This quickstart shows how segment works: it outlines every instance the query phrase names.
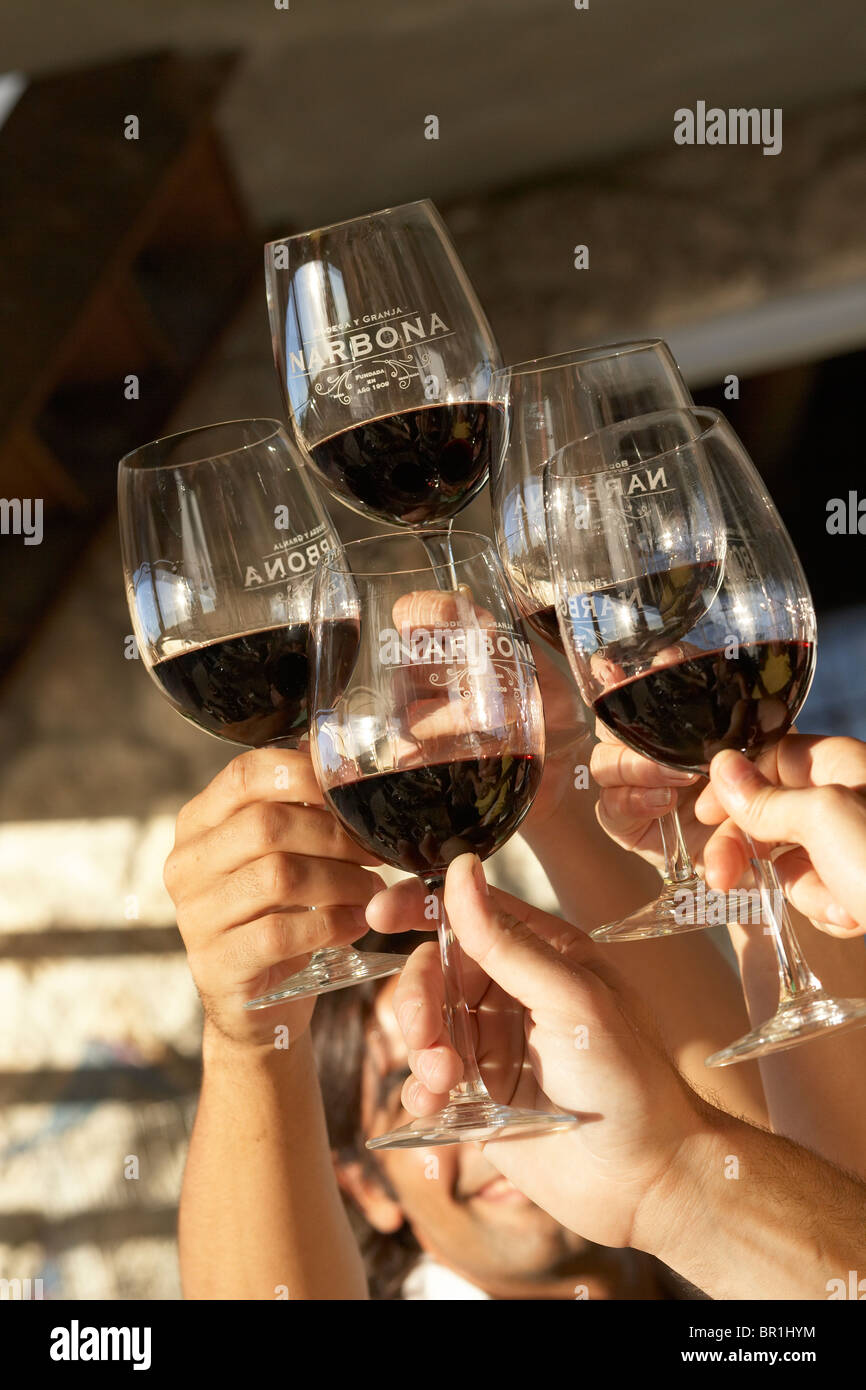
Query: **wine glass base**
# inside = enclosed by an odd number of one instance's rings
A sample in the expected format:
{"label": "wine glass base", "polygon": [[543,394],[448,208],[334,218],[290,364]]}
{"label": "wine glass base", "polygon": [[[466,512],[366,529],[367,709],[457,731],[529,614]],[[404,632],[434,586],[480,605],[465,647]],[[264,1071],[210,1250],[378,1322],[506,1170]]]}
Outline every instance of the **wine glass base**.
{"label": "wine glass base", "polygon": [[866,999],[835,999],[825,994],[822,989],[809,993],[806,999],[793,1000],[782,1005],[774,1016],[725,1048],[707,1058],[705,1064],[709,1067],[722,1067],[787,1049],[830,1032],[866,1025]]}
{"label": "wine glass base", "polygon": [[263,1009],[283,1001],[318,995],[352,986],[367,980],[383,978],[400,972],[408,959],[404,954],[363,952],[350,961],[332,963],[311,961],[309,965],[283,982],[275,990],[244,1003],[245,1010]]}
{"label": "wine glass base", "polygon": [[697,909],[699,904],[705,902],[706,886],[701,878],[697,875],[679,882],[666,882],[658,898],[649,904],[624,918],[598,928],[589,934],[593,941],[608,943],[649,939],[664,936],[678,935],[705,929],[709,926],[738,922],[740,918],[736,910],[728,910],[721,921],[715,911],[711,922],[704,921],[705,913]]}
{"label": "wine glass base", "polygon": [[440,1111],[428,1117],[416,1120],[395,1130],[367,1141],[366,1146],[369,1150],[388,1149],[421,1148],[465,1142],[480,1142],[511,1137],[528,1137],[566,1129],[576,1125],[576,1119],[574,1115],[514,1108],[498,1104],[490,1099],[461,1098],[452,1101]]}

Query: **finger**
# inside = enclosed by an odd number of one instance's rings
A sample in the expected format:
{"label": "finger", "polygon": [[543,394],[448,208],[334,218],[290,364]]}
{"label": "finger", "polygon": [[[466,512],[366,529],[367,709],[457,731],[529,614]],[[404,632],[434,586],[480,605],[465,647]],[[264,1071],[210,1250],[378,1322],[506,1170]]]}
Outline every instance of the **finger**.
{"label": "finger", "polygon": [[494,615],[474,602],[470,594],[463,589],[453,590],[418,590],[404,594],[395,601],[392,611],[395,624],[401,630],[405,624],[408,629],[456,626],[489,628],[495,625]]}
{"label": "finger", "polygon": [[443,1031],[444,983],[437,943],[424,942],[412,952],[401,974],[394,992],[393,1003],[396,1018],[408,1048],[412,1051],[419,1051],[440,1044]]}
{"label": "finger", "polygon": [[758,769],[737,753],[727,752],[715,756],[710,770],[715,792],[733,820],[750,835],[772,843],[793,843],[804,847],[818,876],[832,894],[834,901],[823,919],[832,925],[848,925],[852,919],[866,930],[866,875],[862,848],[866,840],[866,800],[858,790],[836,784],[794,789],[772,786]]}
{"label": "finger", "polygon": [[710,766],[710,778],[716,797],[728,816],[746,833],[767,843],[806,842],[814,826],[819,803],[810,789],[791,789],[773,786],[763,774],[740,753],[733,750],[726,750],[716,755]]}
{"label": "finger", "polygon": [[[854,738],[790,734],[759,757],[754,765],[769,783],[792,789],[837,785],[861,790],[866,788],[866,744]],[[704,787],[695,803],[695,815],[705,824],[719,824],[728,814],[711,782]]]}
{"label": "finger", "polygon": [[413,1075],[404,1084],[401,1096],[402,1105],[408,1113],[420,1118],[424,1118],[442,1109],[447,1102],[448,1096],[447,1091],[439,1093],[432,1092],[419,1080]]}
{"label": "finger", "polygon": [[599,742],[593,749],[590,761],[590,771],[596,782],[602,787],[629,786],[639,788],[655,788],[693,785],[699,776],[666,768],[645,758],[620,743]]}
{"label": "finger", "polygon": [[445,882],[445,904],[454,932],[466,953],[507,993],[530,1009],[545,1013],[574,1010],[576,988],[582,991],[586,1004],[602,983],[578,965],[571,954],[582,938],[575,928],[546,914],[548,931],[547,940],[536,932],[526,919],[507,912],[487,890],[480,863],[473,855],[462,855],[451,864]]}
{"label": "finger", "polygon": [[366,933],[366,922],[363,908],[339,906],[296,913],[273,913],[228,931],[215,940],[214,947],[219,953],[220,967],[228,965],[235,971],[253,977],[266,969],[330,947],[347,946]]}
{"label": "finger", "polygon": [[193,835],[224,821],[243,807],[258,801],[296,802],[322,806],[324,802],[309,755],[299,750],[263,748],[248,751],[233,759],[199,794],[183,807],[178,818],[178,843],[188,840]]}
{"label": "finger", "polygon": [[365,907],[370,898],[385,886],[381,877],[367,869],[339,861],[327,861],[303,855],[270,853],[207,886],[190,901],[182,904],[179,919],[185,938],[219,933],[271,913],[286,913],[311,907],[350,906]]}
{"label": "finger", "polygon": [[797,735],[793,734],[787,736],[769,752],[775,754],[771,770],[766,769],[762,759],[758,759],[758,766],[770,779],[790,788],[837,785],[858,789],[866,789],[866,744],[856,738]]}
{"label": "finger", "polygon": [[[511,711],[504,707],[497,691],[489,701],[485,700],[483,689],[478,687],[472,700],[463,699],[456,690],[450,699],[443,700],[441,695],[435,699],[415,701],[404,713],[413,741],[406,740],[406,762],[416,762],[422,745],[425,758],[445,759],[455,740],[469,738],[476,742],[486,737],[492,741],[487,755],[494,755],[518,724],[518,711],[516,703]],[[517,731],[517,748],[526,738],[526,733]],[[486,756],[483,747],[478,747],[473,756]]]}
{"label": "finger", "polygon": [[751,852],[740,830],[730,819],[726,818],[706,842],[703,852],[704,873],[708,886],[717,891],[727,892],[739,885],[750,866]]}
{"label": "finger", "polygon": [[449,1038],[444,1022],[444,982],[437,944],[426,942],[412,952],[395,988],[393,1002],[396,1017],[408,1049],[408,1060],[414,1076],[404,1084],[404,1095],[413,1095],[413,1105],[427,1105],[431,1096],[442,1098],[462,1079],[463,1065]]}
{"label": "finger", "polygon": [[436,931],[436,918],[425,916],[429,895],[425,885],[418,879],[413,877],[398,882],[375,894],[367,904],[367,921],[370,929],[383,934],[392,934],[412,930]]}
{"label": "finger", "polygon": [[446,1034],[440,1044],[421,1050],[409,1050],[408,1060],[414,1076],[431,1095],[446,1096],[450,1090],[462,1080],[464,1071],[463,1063]]}
{"label": "finger", "polygon": [[[833,896],[823,882],[812,864],[807,852],[799,846],[775,857],[773,862],[786,898],[808,918],[824,923],[834,904]],[[846,912],[846,924],[849,930],[857,926]],[[840,934],[847,934],[841,927]]]}
{"label": "finger", "polygon": [[[566,954],[573,959],[598,958],[598,951],[585,933],[573,924],[554,914],[548,913],[503,890],[487,884],[487,892],[495,909],[509,917],[521,919],[528,925],[536,936],[559,953]],[[479,878],[484,878],[483,866],[479,866]]]}
{"label": "finger", "polygon": [[670,787],[640,788],[619,786],[609,788],[601,792],[596,805],[596,812],[599,822],[606,833],[630,849],[644,836],[650,821],[660,818],[675,808],[677,799],[676,792]]}
{"label": "finger", "polygon": [[323,808],[273,802],[257,802],[243,808],[221,824],[210,829],[173,851],[165,865],[164,880],[174,900],[182,901],[188,886],[200,887],[272,852],[301,852],[312,857],[371,865],[382,862],[351,839],[330,811]]}
{"label": "finger", "polygon": [[714,825],[721,824],[727,818],[727,813],[720,801],[712,784],[708,782],[698,795],[694,803],[694,813],[696,820],[706,825]]}

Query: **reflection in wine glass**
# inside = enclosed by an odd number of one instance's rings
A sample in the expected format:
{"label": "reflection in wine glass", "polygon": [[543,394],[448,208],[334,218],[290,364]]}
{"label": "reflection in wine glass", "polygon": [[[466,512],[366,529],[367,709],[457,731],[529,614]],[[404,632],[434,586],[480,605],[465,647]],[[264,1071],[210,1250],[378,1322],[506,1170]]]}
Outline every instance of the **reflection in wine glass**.
{"label": "reflection in wine glass", "polygon": [[[807,696],[815,663],[815,617],[805,576],[790,537],[739,439],[718,411],[672,411],[607,427],[596,439],[567,446],[551,459],[545,478],[549,543],[560,610],[560,629],[577,683],[600,720],[631,748],[671,768],[705,773],[715,753],[732,747],[755,759],[787,733]],[[708,1065],[721,1066],[783,1050],[825,1032],[866,1024],[866,1000],[829,997],[802,957],[773,864],[749,840],[760,910],[756,923],[772,934],[780,976],[780,1005],[774,1016],[708,1059]],[[586,576],[591,570],[615,589],[624,579],[619,567],[632,552],[671,557],[670,540],[675,536],[677,558],[688,565],[682,593],[696,595],[701,580],[694,568],[712,560],[713,516],[720,516],[724,545],[720,575],[708,602],[660,604],[653,588],[647,624],[642,608],[615,604],[610,623],[585,616]],[[601,450],[621,456],[623,489],[596,489],[585,463]],[[627,506],[629,480],[647,466],[665,485],[635,508]],[[615,930],[605,929],[592,935],[607,940],[620,939]],[[683,929],[709,925],[696,913]],[[586,525],[574,524],[575,508],[585,512]],[[588,594],[592,609],[604,588]]]}
{"label": "reflection in wine glass", "polygon": [[[118,476],[120,531],[128,600],[140,657],[165,698],[183,717],[214,736],[240,746],[297,748],[309,738],[309,622],[313,574],[324,556],[339,552],[341,542],[278,421],[254,418],[188,430],[135,449],[120,461]],[[398,972],[403,958],[344,950],[316,951],[307,968],[245,1005],[250,1009]],[[346,627],[332,645],[342,644],[347,668],[357,647],[357,631]]]}
{"label": "reflection in wine glass", "polygon": [[[511,589],[524,620],[558,651],[562,652],[545,527],[542,480],[545,462],[568,442],[593,434],[596,442],[592,467],[601,472],[620,463],[597,432],[609,423],[639,417],[669,407],[688,407],[693,401],[668,346],[659,338],[583,349],[502,368],[492,377],[490,395],[498,410],[491,418],[494,437],[491,465],[491,497],[496,539]],[[698,889],[699,880],[690,858],[676,807],[659,820],[664,858],[663,887],[658,898],[615,926],[624,939],[627,932],[636,939],[668,933],[674,925],[675,894],[682,888]],[[637,493],[631,500],[639,506]]]}
{"label": "reflection in wine glass", "polygon": [[426,199],[271,242],[265,248],[266,285],[275,363],[295,440],[326,487],[350,508],[381,521],[415,528],[441,525],[465,507],[486,481],[490,448],[489,380],[500,359],[490,327],[436,208]]}
{"label": "reflection in wine glass", "polygon": [[[352,543],[319,568],[313,598],[315,673],[311,732],[317,774],[329,805],[355,840],[391,865],[417,875],[428,888],[428,908],[438,925],[449,1031],[464,1066],[464,1078],[440,1113],[369,1141],[370,1148],[414,1147],[548,1131],[573,1124],[574,1117],[511,1107],[491,1099],[478,1068],[464,988],[463,956],[445,915],[442,892],[447,864],[467,851],[486,859],[514,833],[530,806],[540,781],[544,754],[544,730],[539,689],[528,643],[515,629],[496,552],[484,537],[455,531],[447,565],[432,563],[419,537],[396,534]],[[360,635],[357,658],[347,680],[330,637],[341,622],[356,622]],[[506,1093],[513,1096],[522,1064],[518,1061]]]}

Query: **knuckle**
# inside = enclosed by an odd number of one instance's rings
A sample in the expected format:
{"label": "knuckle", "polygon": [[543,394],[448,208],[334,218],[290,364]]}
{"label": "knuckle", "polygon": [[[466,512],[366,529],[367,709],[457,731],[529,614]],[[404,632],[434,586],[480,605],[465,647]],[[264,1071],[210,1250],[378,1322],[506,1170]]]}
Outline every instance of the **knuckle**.
{"label": "knuckle", "polygon": [[308,935],[311,950],[316,950],[328,945],[332,942],[338,934],[340,913],[325,909],[309,912]]}
{"label": "knuckle", "polygon": [[274,962],[291,957],[293,949],[291,939],[292,931],[290,921],[283,914],[271,913],[261,920],[259,930],[259,947],[264,958],[269,961]]}
{"label": "knuckle", "polygon": [[593,748],[590,757],[589,767],[593,775],[608,768],[611,762],[610,751],[610,746],[598,742]]}
{"label": "knuckle", "polygon": [[283,825],[282,809],[278,804],[259,802],[250,808],[248,818],[255,847],[268,849],[279,845],[282,839]]}
{"label": "knuckle", "polygon": [[229,789],[233,792],[241,796],[245,795],[249,786],[251,753],[247,752],[236,757],[226,766],[224,773]]}
{"label": "knuckle", "polygon": [[849,808],[853,795],[850,789],[834,784],[817,788],[814,800],[814,814],[819,821],[831,821]]}
{"label": "knuckle", "polygon": [[297,867],[291,855],[275,852],[265,856],[260,862],[263,890],[267,895],[280,901],[287,900],[296,889],[298,878]]}
{"label": "knuckle", "polygon": [[183,889],[185,875],[183,869],[182,856],[175,848],[168,855],[163,866],[162,879],[167,892],[175,905],[179,903],[180,899],[184,896]]}
{"label": "knuckle", "polygon": [[176,855],[173,850],[166,859],[163,868],[163,883],[170,896],[174,899],[174,886],[177,880],[177,864]]}

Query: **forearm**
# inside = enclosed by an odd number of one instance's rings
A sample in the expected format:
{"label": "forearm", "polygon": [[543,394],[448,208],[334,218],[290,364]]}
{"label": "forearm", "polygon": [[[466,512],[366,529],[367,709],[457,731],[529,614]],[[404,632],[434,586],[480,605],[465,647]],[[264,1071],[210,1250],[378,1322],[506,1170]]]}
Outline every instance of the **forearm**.
{"label": "forearm", "polygon": [[[749,1025],[739,980],[713,943],[700,931],[678,936],[600,946],[624,979],[653,1009],[664,1044],[691,1086],[718,1106],[760,1124],[768,1120],[757,1064],[749,1063],[718,1072],[706,1069],[704,1058],[747,1030]],[[603,832],[595,817],[595,794],[589,789],[566,794],[556,813],[539,825],[528,820],[524,837],[538,857],[558,897],[564,916],[587,931],[623,916],[655,897],[659,888],[658,874],[637,855],[621,849]]]}
{"label": "forearm", "polygon": [[743,1122],[720,1116],[683,1144],[679,1156],[642,1204],[637,1217],[631,1243],[659,1258],[714,1299],[826,1299],[833,1279],[846,1278],[849,1269],[862,1269],[866,1251],[864,1220],[866,1185],[785,1138],[761,1131]]}
{"label": "forearm", "polygon": [[286,1052],[272,1047],[253,1049],[229,1042],[205,1026],[203,1086],[184,1176],[179,1225],[180,1264],[185,1297],[196,1299],[362,1299],[368,1295],[363,1265],[346,1216],[336,1182],[308,1030]]}
{"label": "forearm", "polygon": [[[846,1169],[866,1178],[866,1027],[821,1038],[767,1058],[760,1063],[772,1126],[776,1131],[802,1143]],[[866,950],[862,939],[843,941],[816,930],[806,919],[791,909],[792,919],[807,962],[829,994],[844,998],[866,998]],[[779,1002],[780,984],[773,942],[760,925],[745,928],[733,927],[729,931],[738,957],[750,1016],[754,1024],[772,1016]]]}
{"label": "forearm", "polygon": [[566,786],[555,808],[540,820],[531,812],[520,832],[541,863],[554,890],[569,918],[587,932],[604,923],[625,915],[655,897],[659,890],[659,878],[654,868],[638,856],[621,849],[602,831],[596,817],[597,788],[591,783],[584,790]]}

